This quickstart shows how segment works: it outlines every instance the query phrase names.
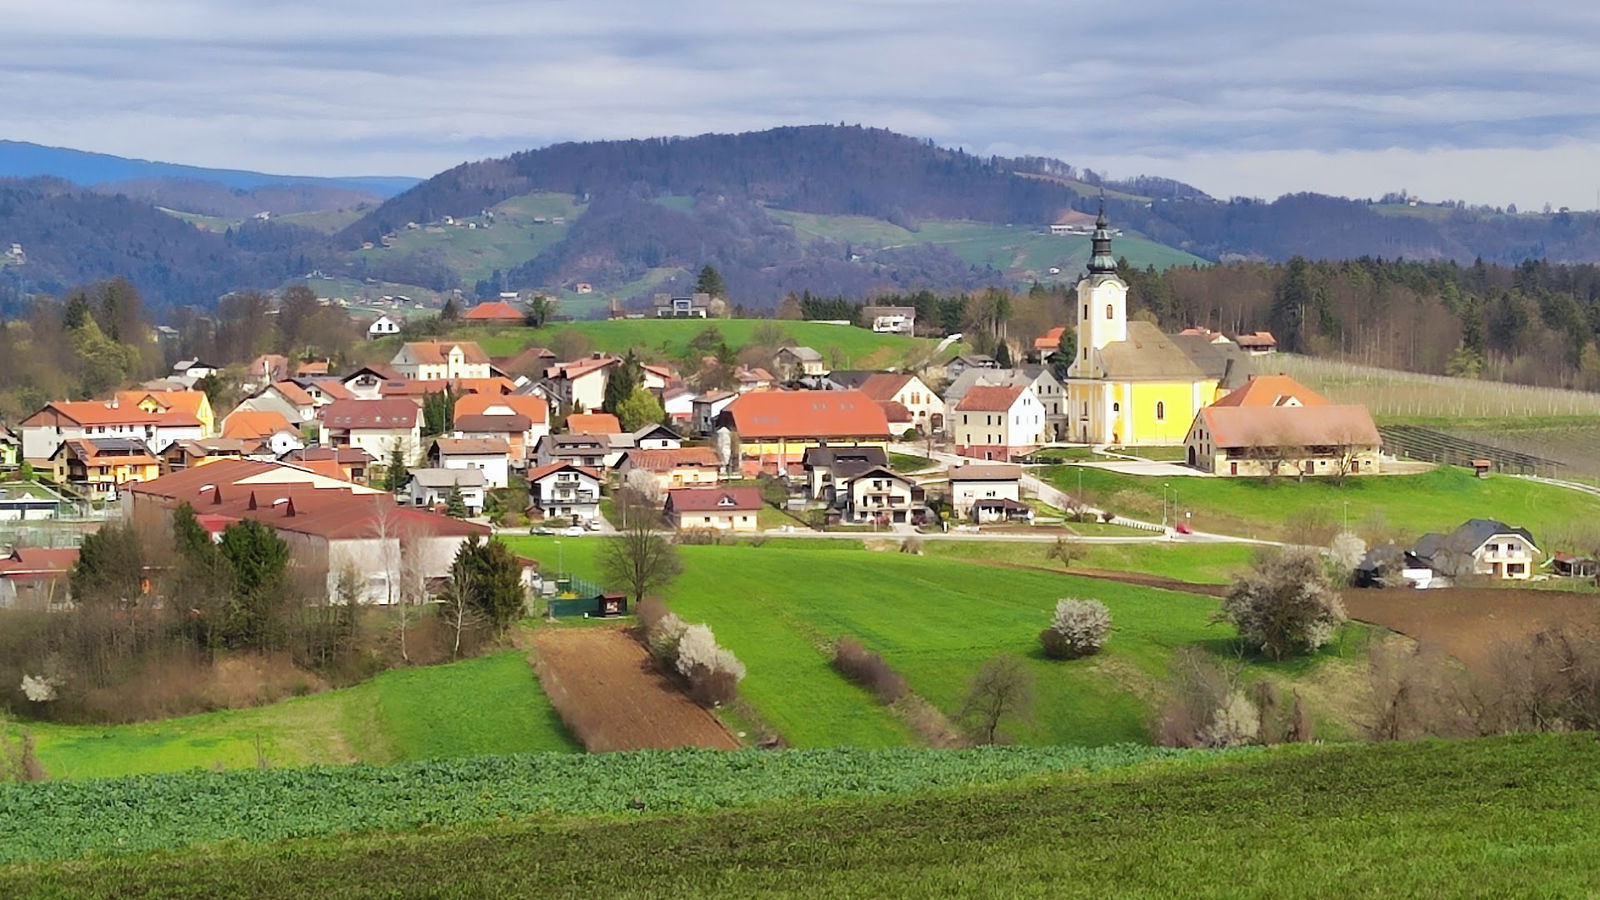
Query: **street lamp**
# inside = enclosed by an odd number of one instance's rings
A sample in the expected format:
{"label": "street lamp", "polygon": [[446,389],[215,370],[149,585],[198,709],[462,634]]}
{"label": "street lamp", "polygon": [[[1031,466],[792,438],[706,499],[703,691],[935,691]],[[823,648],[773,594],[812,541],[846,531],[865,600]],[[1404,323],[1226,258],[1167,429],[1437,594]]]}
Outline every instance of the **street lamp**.
{"label": "street lamp", "polygon": [[558,552],[558,578],[564,574],[564,557],[560,539],[553,541]]}
{"label": "street lamp", "polygon": [[1163,483],[1163,529],[1165,530],[1168,525],[1168,493],[1171,484]]}

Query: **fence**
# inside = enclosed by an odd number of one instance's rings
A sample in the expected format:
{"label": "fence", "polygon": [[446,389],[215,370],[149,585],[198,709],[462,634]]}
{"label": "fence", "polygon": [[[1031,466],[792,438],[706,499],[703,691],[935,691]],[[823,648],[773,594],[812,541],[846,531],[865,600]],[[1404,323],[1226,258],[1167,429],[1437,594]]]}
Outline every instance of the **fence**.
{"label": "fence", "polygon": [[556,576],[557,591],[547,602],[548,614],[554,617],[575,617],[598,612],[598,599],[603,592],[600,585],[583,579],[571,576]]}

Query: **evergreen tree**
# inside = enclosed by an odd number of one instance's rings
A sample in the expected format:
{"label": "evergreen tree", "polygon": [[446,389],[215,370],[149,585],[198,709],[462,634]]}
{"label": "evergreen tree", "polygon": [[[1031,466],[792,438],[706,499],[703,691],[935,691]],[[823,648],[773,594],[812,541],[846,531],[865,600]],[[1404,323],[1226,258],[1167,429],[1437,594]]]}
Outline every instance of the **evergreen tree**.
{"label": "evergreen tree", "polygon": [[409,473],[401,446],[397,440],[391,451],[388,464],[385,472],[384,489],[392,493],[396,493],[405,488],[410,478]]}
{"label": "evergreen tree", "polygon": [[607,380],[602,408],[604,411],[616,414],[620,406],[641,386],[643,378],[642,366],[634,352],[630,349],[621,364],[615,367]]}
{"label": "evergreen tree", "polygon": [[449,516],[460,519],[468,518],[469,511],[464,501],[463,495],[458,485],[453,484],[446,501],[446,512]]}
{"label": "evergreen tree", "polygon": [[235,648],[267,649],[278,643],[276,633],[281,611],[287,600],[289,547],[271,528],[255,520],[246,519],[228,526],[223,532],[218,547],[232,577],[231,596],[221,629],[224,642]]}
{"label": "evergreen tree", "polygon": [[424,395],[423,407],[424,417],[424,435],[431,436],[445,434],[453,428],[455,397],[450,388],[444,390]]}
{"label": "evergreen tree", "polygon": [[1302,331],[1307,309],[1313,301],[1309,263],[1303,257],[1295,256],[1290,261],[1273,299],[1269,313],[1270,329],[1278,340],[1280,349],[1290,352],[1300,351],[1302,344]]}
{"label": "evergreen tree", "polygon": [[695,292],[708,294],[713,298],[726,298],[726,289],[721,275],[713,266],[706,264],[700,269],[695,287]]}
{"label": "evergreen tree", "polygon": [[439,315],[439,319],[444,322],[454,322],[460,319],[460,309],[453,296],[448,298],[443,306]]}
{"label": "evergreen tree", "polygon": [[1008,369],[1012,367],[1013,361],[1007,342],[1002,340],[997,343],[994,356],[999,368]]}
{"label": "evergreen tree", "polygon": [[466,591],[465,599],[500,631],[522,615],[525,605],[525,592],[521,583],[521,568],[515,556],[506,545],[497,540],[481,541],[475,534],[461,545],[451,567],[452,589]]}
{"label": "evergreen tree", "polygon": [[143,549],[137,532],[131,524],[107,524],[96,532],[85,536],[80,548],[79,557],[69,576],[70,592],[76,604],[124,607],[134,605],[141,594],[144,565]]}

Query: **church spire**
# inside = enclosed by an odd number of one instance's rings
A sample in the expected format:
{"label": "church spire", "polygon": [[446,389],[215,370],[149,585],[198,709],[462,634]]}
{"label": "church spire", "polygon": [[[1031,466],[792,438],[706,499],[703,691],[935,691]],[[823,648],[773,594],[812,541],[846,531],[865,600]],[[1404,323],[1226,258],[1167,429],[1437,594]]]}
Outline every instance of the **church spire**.
{"label": "church spire", "polygon": [[1105,210],[1105,203],[1103,193],[1100,200],[1099,213],[1092,239],[1092,257],[1088,265],[1089,275],[1115,274],[1117,265],[1111,249],[1111,237]]}

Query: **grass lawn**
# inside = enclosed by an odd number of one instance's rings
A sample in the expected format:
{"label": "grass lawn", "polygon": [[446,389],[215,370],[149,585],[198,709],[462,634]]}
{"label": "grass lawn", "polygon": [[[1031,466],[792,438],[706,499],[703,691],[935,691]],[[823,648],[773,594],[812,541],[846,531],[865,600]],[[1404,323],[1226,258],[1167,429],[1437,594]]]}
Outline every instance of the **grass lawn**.
{"label": "grass lawn", "polygon": [[1293,538],[1305,526],[1318,524],[1336,529],[1346,516],[1352,529],[1369,537],[1395,535],[1411,541],[1427,531],[1451,531],[1469,518],[1493,518],[1531,530],[1535,537],[1579,521],[1592,521],[1600,516],[1600,497],[1501,475],[1480,480],[1464,470],[1448,466],[1422,475],[1351,477],[1341,487],[1326,479],[1308,480],[1180,477],[1170,478],[1121,474],[1088,467],[1058,467],[1042,470],[1040,476],[1064,490],[1076,491],[1080,472],[1087,501],[1125,515],[1160,521],[1163,484],[1178,490],[1178,508],[1191,514],[1196,529],[1256,538]]}
{"label": "grass lawn", "polygon": [[[1143,573],[1199,584],[1227,584],[1238,571],[1248,567],[1254,557],[1256,549],[1245,544],[1162,542],[1133,544],[1080,544],[1081,556],[1074,563],[1074,567]],[[925,552],[930,556],[984,563],[1000,562],[1060,568],[1060,562],[1046,557],[1051,545],[1043,542],[926,541]],[[1071,522],[1073,528],[1090,527]]]}
{"label": "grass lawn", "polygon": [[[878,368],[914,364],[928,360],[938,341],[875,333],[867,329],[811,322],[744,319],[690,320],[628,319],[557,323],[538,330],[529,328],[473,329],[473,337],[492,356],[509,356],[530,345],[550,346],[556,332],[570,327],[586,336],[597,350],[621,353],[631,348],[668,359],[680,359],[686,354],[688,343],[708,327],[717,329],[732,349],[752,343],[756,329],[764,325],[781,327],[792,343],[810,346],[834,361],[834,368]],[[957,343],[940,355],[949,357],[966,350],[965,345]]]}
{"label": "grass lawn", "polygon": [[[1002,570],[966,561],[994,559],[1006,548],[1023,547],[1042,555],[1045,546],[929,541],[927,557],[867,549],[836,550],[819,559],[816,551],[775,546],[683,546],[684,574],[664,593],[675,612],[689,621],[705,621],[749,669],[740,691],[794,746],[884,746],[912,741],[891,715],[831,669],[826,648],[839,635],[850,634],[886,657],[917,691],[948,714],[958,710],[970,678],[985,660],[1002,653],[1022,656],[1036,675],[1038,700],[1033,721],[1016,732],[1022,743],[1095,745],[1145,740],[1151,700],[1177,647],[1199,643],[1218,650],[1231,647],[1232,628],[1208,623],[1218,604],[1212,598],[1042,571]],[[1097,598],[1111,609],[1115,631],[1105,653],[1083,661],[1057,662],[1043,658],[1036,641],[1057,599],[1068,596]],[[1181,577],[1216,571],[1222,565],[1184,547],[1173,561],[1152,563]],[[591,575],[598,540],[565,544],[566,564],[582,575]],[[548,539],[514,538],[513,549],[536,558],[549,553]],[[1320,678],[1320,664],[1295,677]]]}
{"label": "grass lawn", "polygon": [[263,843],[231,841],[159,853],[0,868],[0,891],[13,895],[222,896],[436,896],[457,895],[569,897],[933,896],[1364,897],[1582,897],[1600,894],[1600,835],[1592,825],[1600,810],[1600,746],[1590,734],[1363,745],[1296,747],[1196,764],[1155,764],[1095,773],[1041,776],[1018,783],[930,790],[917,796],[785,803],[699,814],[646,812],[638,817],[509,818],[500,822]]}
{"label": "grass lawn", "polygon": [[52,778],[81,778],[216,768],[254,768],[257,764],[256,741],[272,767],[359,761],[385,763],[399,760],[545,750],[568,751],[579,749],[567,736],[541,690],[522,651],[507,651],[447,665],[390,671],[360,685],[254,708],[229,710],[131,725],[90,726],[27,723],[35,738],[40,758]]}
{"label": "grass lawn", "polygon": [[1158,461],[1183,461],[1187,459],[1187,451],[1185,446],[1143,446],[1111,448],[1112,452]]}
{"label": "grass lawn", "polygon": [[935,462],[929,458],[915,455],[896,453],[888,453],[888,460],[891,467],[898,472],[905,473],[920,471],[934,466]]}

